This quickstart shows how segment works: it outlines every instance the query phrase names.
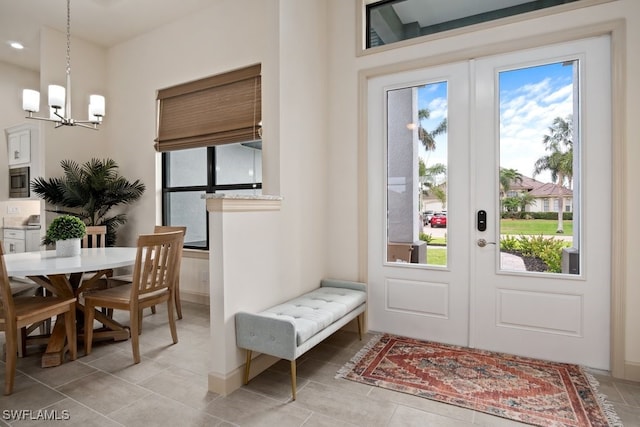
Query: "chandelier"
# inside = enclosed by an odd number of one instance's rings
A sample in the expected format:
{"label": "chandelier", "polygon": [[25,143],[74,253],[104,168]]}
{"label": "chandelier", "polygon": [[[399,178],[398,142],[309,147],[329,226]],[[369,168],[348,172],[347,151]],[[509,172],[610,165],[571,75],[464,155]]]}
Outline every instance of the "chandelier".
{"label": "chandelier", "polygon": [[48,104],[50,108],[50,117],[38,117],[33,115],[39,111],[40,103],[40,92],[29,89],[23,89],[23,110],[29,114],[26,118],[38,120],[50,121],[55,123],[55,128],[62,126],[78,126],[97,130],[100,123],[101,125],[105,112],[105,97],[98,95],[90,95],[87,120],[78,120],[71,118],[71,76],[70,43],[71,38],[70,31],[70,0],[67,0],[66,53],[66,88],[58,85],[48,85]]}

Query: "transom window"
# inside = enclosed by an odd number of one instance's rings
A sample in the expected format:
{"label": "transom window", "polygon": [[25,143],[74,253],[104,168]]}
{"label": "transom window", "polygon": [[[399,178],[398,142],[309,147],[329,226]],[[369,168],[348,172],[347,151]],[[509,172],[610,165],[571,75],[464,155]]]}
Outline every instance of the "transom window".
{"label": "transom window", "polygon": [[516,15],[522,14],[563,4],[582,1],[580,0],[431,0],[386,0],[382,1],[366,1],[366,30],[365,39],[366,49],[459,28]]}

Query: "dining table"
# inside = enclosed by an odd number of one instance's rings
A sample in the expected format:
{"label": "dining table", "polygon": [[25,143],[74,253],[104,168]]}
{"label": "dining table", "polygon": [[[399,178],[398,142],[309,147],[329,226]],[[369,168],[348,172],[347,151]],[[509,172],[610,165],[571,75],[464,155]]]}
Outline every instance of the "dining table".
{"label": "dining table", "polygon": [[[134,265],[136,257],[137,247],[105,247],[103,248],[82,248],[79,255],[67,257],[58,256],[55,250],[51,250],[5,254],[4,256],[7,272],[10,277],[26,277],[53,294],[59,296],[71,296],[78,297],[86,283],[96,282],[114,269]],[[47,340],[47,348],[42,357],[42,367],[58,366],[62,363],[67,346],[63,319],[58,319],[55,324],[50,336]],[[125,340],[130,338],[129,328],[123,326],[99,310],[95,310],[95,319],[105,325],[94,333],[95,339],[104,339]],[[78,325],[82,326],[84,307],[78,298],[76,308],[79,312]]]}

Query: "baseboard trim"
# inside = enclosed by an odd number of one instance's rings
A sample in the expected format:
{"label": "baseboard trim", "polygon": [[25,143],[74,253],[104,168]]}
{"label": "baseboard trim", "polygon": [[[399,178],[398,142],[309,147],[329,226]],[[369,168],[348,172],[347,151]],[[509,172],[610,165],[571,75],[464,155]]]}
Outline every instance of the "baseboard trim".
{"label": "baseboard trim", "polygon": [[634,362],[625,361],[624,368],[624,379],[634,381],[640,381],[640,363]]}
{"label": "baseboard trim", "polygon": [[208,294],[186,291],[180,290],[180,300],[209,306],[210,304],[210,297]]}
{"label": "baseboard trim", "polygon": [[[209,373],[208,378],[208,390],[223,396],[227,396],[239,388],[243,385],[243,377],[245,364],[242,364],[241,366],[231,372],[225,377],[223,377],[215,373]],[[250,378],[251,379],[258,375],[280,360],[280,359],[269,355],[259,354],[258,356],[252,359]]]}

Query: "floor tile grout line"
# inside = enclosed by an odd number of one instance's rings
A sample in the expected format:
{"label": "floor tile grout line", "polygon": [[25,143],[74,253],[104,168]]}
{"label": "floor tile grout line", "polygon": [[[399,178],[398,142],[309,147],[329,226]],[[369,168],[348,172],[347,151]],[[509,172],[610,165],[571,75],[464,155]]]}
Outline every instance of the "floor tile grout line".
{"label": "floor tile grout line", "polygon": [[[29,378],[35,382],[57,393],[63,397],[62,399],[51,403],[41,408],[38,408],[38,410],[44,410],[53,406],[60,403],[65,400],[69,400],[103,417],[108,418],[105,414],[102,414],[93,408],[77,400],[71,396],[57,389],[57,388],[43,382],[23,371],[19,369],[17,369],[21,374]],[[61,387],[64,385],[74,381],[81,378],[85,378],[95,373],[93,372],[88,374],[70,381],[56,387]],[[117,422],[117,424],[122,425],[121,423]]]}

